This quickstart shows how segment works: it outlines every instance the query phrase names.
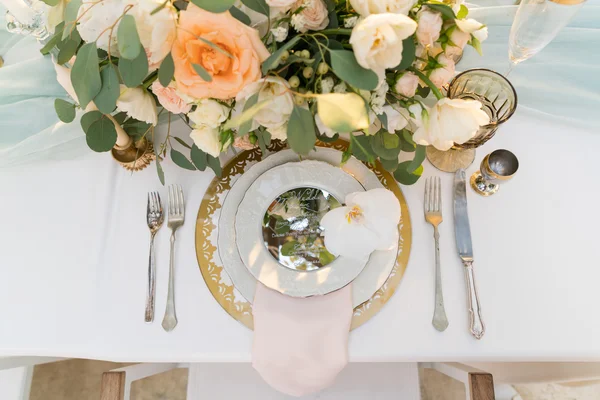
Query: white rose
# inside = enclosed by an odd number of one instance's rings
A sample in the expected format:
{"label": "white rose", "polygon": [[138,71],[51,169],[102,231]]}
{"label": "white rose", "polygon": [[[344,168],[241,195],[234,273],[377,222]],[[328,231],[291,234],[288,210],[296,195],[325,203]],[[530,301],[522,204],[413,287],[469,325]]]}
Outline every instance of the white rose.
{"label": "white rose", "polygon": [[[289,90],[289,83],[280,77],[268,76],[248,85],[240,91],[236,97],[236,107],[238,114],[242,110],[247,100],[256,93],[258,93],[258,103],[265,101],[271,101],[268,105],[257,112],[253,120],[256,125],[261,125],[267,128],[278,128],[289,119],[294,106],[293,97]],[[251,129],[257,129],[255,126]]]}
{"label": "white rose", "polygon": [[214,157],[218,157],[221,152],[222,146],[219,140],[219,134],[218,130],[209,126],[205,125],[199,126],[190,133],[190,137],[198,148],[208,154]]}
{"label": "white rose", "polygon": [[217,129],[227,118],[229,113],[229,109],[215,100],[209,99],[202,99],[198,104],[196,108],[193,112],[188,113],[188,116],[195,126],[206,125]]}
{"label": "white rose", "polygon": [[451,58],[446,55],[442,53],[437,58],[437,62],[441,64],[443,67],[434,69],[429,76],[430,80],[436,85],[436,87],[440,88],[446,84],[454,77],[455,73],[455,62]]}
{"label": "white rose", "polygon": [[439,39],[443,21],[440,12],[431,11],[427,8],[422,8],[417,14],[418,27],[416,31],[417,41],[423,46],[430,46]]}
{"label": "white rose", "polygon": [[126,112],[128,116],[151,124],[156,126],[158,118],[156,104],[152,95],[147,91],[139,87],[133,88],[129,88],[124,85],[120,85],[120,95],[116,103],[117,109],[120,111]]}
{"label": "white rose", "polygon": [[455,19],[456,24],[460,30],[466,33],[471,34],[480,29],[484,27],[485,26],[481,23],[473,19]]}
{"label": "white rose", "polygon": [[395,109],[391,106],[388,105],[384,107],[384,112],[387,118],[387,128],[388,132],[393,133],[401,130],[407,126],[409,121],[407,117]]}
{"label": "white rose", "polygon": [[350,0],[352,7],[361,15],[365,17],[372,14],[393,13],[407,15],[417,1],[414,0]]}
{"label": "white rose", "polygon": [[457,28],[456,29],[452,29],[452,30],[449,36],[450,41],[456,46],[460,48],[460,49],[464,49],[464,48],[469,41],[470,39],[470,35]]}
{"label": "white rose", "polygon": [[406,72],[401,74],[397,80],[394,86],[394,90],[398,93],[409,98],[414,96],[418,87],[419,82],[419,78],[415,74],[411,72]]}
{"label": "white rose", "polygon": [[324,0],[298,0],[292,8],[292,11],[301,10],[292,15],[291,22],[292,26],[299,32],[303,33],[311,30],[315,31],[324,29],[329,23],[328,12],[327,7],[323,1]]}
{"label": "white rose", "polygon": [[[134,17],[138,34],[144,49],[148,57],[149,67],[151,71],[159,67],[160,63],[169,52],[176,37],[176,29],[177,13],[171,5],[167,5],[151,16],[151,12],[164,2],[161,0],[104,0],[97,3],[86,3],[79,8],[79,23],[77,28],[84,42],[92,42],[96,40],[97,47],[108,51],[110,26],[114,24],[128,5],[134,5],[127,13]],[[118,56],[117,39],[117,33],[120,22],[113,29],[110,45],[111,54]],[[90,12],[85,12],[89,7],[94,7]]]}
{"label": "white rose", "polygon": [[487,27],[483,27],[477,30],[472,33],[473,37],[474,37],[480,42],[481,42],[485,41],[488,37],[488,29]]}
{"label": "white rose", "polygon": [[332,137],[337,133],[337,132],[330,128],[326,126],[325,126],[320,117],[317,113],[315,119],[315,123],[318,129],[318,130],[321,134],[331,138]]}
{"label": "white rose", "polygon": [[448,150],[452,147],[454,143],[461,144],[474,137],[478,133],[479,127],[489,123],[489,116],[481,109],[482,105],[479,101],[458,99],[443,98],[436,103],[433,108],[428,110],[428,117],[424,118],[422,126],[416,130],[413,136],[414,141],[418,144],[425,145],[432,145],[439,150],[444,151]]}
{"label": "white rose", "polygon": [[271,134],[271,138],[273,139],[277,139],[283,141],[287,140],[287,126],[288,128],[287,122],[279,126],[275,127],[268,128],[267,131]]}
{"label": "white rose", "polygon": [[380,81],[384,79],[385,73],[385,69],[397,66],[402,61],[403,40],[409,37],[415,32],[417,25],[415,21],[405,15],[385,13],[386,14],[376,14],[370,15],[360,22],[357,25],[352,31],[350,39],[357,61],[362,67],[370,69],[378,74]]}

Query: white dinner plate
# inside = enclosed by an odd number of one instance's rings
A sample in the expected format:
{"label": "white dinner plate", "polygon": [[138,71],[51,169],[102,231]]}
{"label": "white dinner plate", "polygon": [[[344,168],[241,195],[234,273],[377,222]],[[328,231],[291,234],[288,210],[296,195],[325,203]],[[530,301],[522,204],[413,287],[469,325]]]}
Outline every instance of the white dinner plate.
{"label": "white dinner plate", "polygon": [[[218,224],[218,250],[223,266],[239,292],[252,304],[257,281],[244,264],[240,256],[236,243],[236,234],[234,224],[236,212],[247,190],[260,175],[274,167],[293,161],[299,161],[299,157],[292,150],[284,150],[271,155],[264,160],[255,164],[239,177],[223,201]],[[398,250],[398,246],[386,251],[377,251],[372,254],[364,269],[353,282],[353,307],[356,307],[371,298],[376,291],[382,286],[392,270],[395,262]],[[383,187],[375,174],[359,161],[352,157],[348,162],[341,167],[345,171],[350,174],[367,190]],[[323,161],[336,166],[340,164],[342,152],[334,149],[318,147],[316,151],[311,152],[309,158]]]}

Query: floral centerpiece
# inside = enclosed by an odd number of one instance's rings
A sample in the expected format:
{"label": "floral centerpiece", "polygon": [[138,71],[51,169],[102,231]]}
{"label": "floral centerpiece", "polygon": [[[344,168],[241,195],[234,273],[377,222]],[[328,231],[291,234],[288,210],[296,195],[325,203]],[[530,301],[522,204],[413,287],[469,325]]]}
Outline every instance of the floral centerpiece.
{"label": "floral centerpiece", "polygon": [[[191,142],[171,135],[155,146],[159,175],[164,182],[159,160],[168,154],[177,165],[190,170],[203,170],[208,166],[220,174],[219,155],[232,147],[244,149],[259,146],[264,150],[271,140],[287,141],[292,150],[304,156],[314,148],[317,139],[326,142],[336,140],[340,134],[349,134],[350,145],[341,162],[353,155],[366,163],[377,159],[403,184],[413,184],[421,174],[426,144],[444,150],[470,139],[488,120],[478,101],[444,98],[441,89],[455,74],[455,64],[468,44],[481,52],[481,42],[487,38],[487,27],[468,17],[468,8],[459,0],[450,3],[431,0],[155,0],[43,0],[49,5],[48,24],[54,33],[41,52],[56,54],[56,62],[68,76],[63,85],[68,86],[76,103],[56,100],[56,110],[62,122],[74,121],[76,108],[86,110],[80,121],[91,150],[110,151],[121,131],[136,139],[154,139],[154,128],[160,119],[170,124],[175,114],[189,125]],[[400,151],[414,153],[412,160],[398,163]]]}

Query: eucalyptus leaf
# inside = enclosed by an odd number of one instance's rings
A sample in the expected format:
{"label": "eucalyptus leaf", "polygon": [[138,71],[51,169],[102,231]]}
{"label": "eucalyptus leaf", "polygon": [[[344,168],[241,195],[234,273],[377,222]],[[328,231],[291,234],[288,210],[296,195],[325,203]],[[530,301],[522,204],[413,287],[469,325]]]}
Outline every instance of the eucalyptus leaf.
{"label": "eucalyptus leaf", "polygon": [[[172,136],[178,143],[187,148],[191,150],[192,148],[193,147],[189,145],[184,141],[180,138],[176,136]],[[193,162],[193,157],[192,160]]]}
{"label": "eucalyptus leaf", "polygon": [[369,69],[366,69],[359,65],[353,52],[348,50],[330,50],[329,52],[331,59],[331,67],[334,73],[341,79],[345,81],[352,86],[360,89],[369,90],[373,90],[377,87],[379,80],[377,74],[373,71]]}
{"label": "eucalyptus leaf", "polygon": [[111,150],[117,142],[117,134],[115,126],[113,122],[105,116],[103,116],[92,123],[86,133],[86,141],[91,150],[98,152],[106,152]]}
{"label": "eucalyptus leaf", "polygon": [[264,159],[268,153],[268,152],[267,148],[271,142],[271,134],[267,131],[263,129],[264,130],[259,130],[255,133],[257,137],[260,149]]}
{"label": "eucalyptus leaf", "polygon": [[85,108],[94,97],[98,94],[101,89],[102,85],[99,68],[99,62],[97,52],[97,48],[95,42],[91,42],[83,45],[79,50],[74,64],[71,71],[71,81],[78,100],[81,107]]}
{"label": "eucalyptus leaf", "polygon": [[402,151],[407,152],[414,152],[416,149],[416,145],[412,138],[411,132],[405,129],[404,129],[399,137],[400,139],[400,146]]}
{"label": "eucalyptus leaf", "polygon": [[104,117],[103,116],[103,115],[100,111],[94,110],[86,113],[81,117],[80,122],[82,128],[85,133],[87,133],[91,125],[96,121]]}
{"label": "eucalyptus leaf", "polygon": [[197,39],[208,45],[213,49],[216,51],[221,53],[229,58],[233,59],[233,55],[216,44],[211,41],[200,36],[196,36],[196,40]]}
{"label": "eucalyptus leaf", "polygon": [[[400,152],[399,139],[397,135],[388,133],[383,131],[380,131],[374,135],[370,136],[370,144],[372,149],[375,154],[382,159],[392,160],[397,159]],[[396,137],[396,147],[390,148],[386,147],[386,141],[393,141],[392,137]]]}
{"label": "eucalyptus leaf", "polygon": [[128,117],[126,112],[119,112],[113,116],[113,118],[118,124],[122,125]]}
{"label": "eucalyptus leaf", "polygon": [[69,61],[76,53],[80,43],[81,43],[81,39],[79,35],[76,30],[75,30],[71,38],[67,37],[64,42],[59,43],[60,49],[57,58],[57,64],[62,65]]}
{"label": "eucalyptus leaf", "polygon": [[435,11],[437,11],[441,13],[445,18],[450,19],[456,19],[456,16],[452,8],[447,5],[443,4],[435,3],[425,3],[422,5],[425,5]]}
{"label": "eucalyptus leaf", "polygon": [[268,17],[270,16],[270,8],[267,4],[265,0],[242,0],[242,3],[249,8]]}
{"label": "eucalyptus leaf", "polygon": [[158,78],[160,83],[164,88],[168,87],[172,80],[174,75],[174,61],[170,52],[162,61],[158,73]]}
{"label": "eucalyptus leaf", "polygon": [[180,152],[172,148],[171,147],[170,155],[173,162],[180,167],[189,170],[196,170],[196,168],[192,163],[191,161],[187,159],[187,157]]}
{"label": "eucalyptus leaf", "polygon": [[70,0],[67,4],[64,11],[64,28],[61,39],[63,40],[67,38],[72,32],[72,31],[76,29],[77,18],[79,10],[82,4],[82,0]]}
{"label": "eucalyptus leaf", "polygon": [[314,148],[316,141],[316,137],[313,117],[310,111],[295,105],[293,109],[288,123],[287,136],[288,143],[295,152],[302,155],[306,155]]}
{"label": "eucalyptus leaf", "polygon": [[[252,125],[252,118],[239,125],[238,134],[239,136],[243,136],[247,134],[250,130]],[[243,113],[255,106],[258,100],[258,93],[255,93],[248,99],[244,105]]]}
{"label": "eucalyptus leaf", "polygon": [[415,154],[413,159],[410,163],[406,168],[407,172],[412,173],[414,173],[422,164],[426,156],[426,146],[421,145],[417,145],[416,148]]}
{"label": "eucalyptus leaf", "polygon": [[52,49],[61,41],[62,33],[64,29],[64,22],[57,26],[53,35],[44,46],[40,50],[41,54],[45,55],[49,54]]}
{"label": "eucalyptus leaf", "polygon": [[249,26],[251,25],[251,21],[250,17],[239,9],[233,6],[229,9],[230,14],[239,21]]}
{"label": "eucalyptus leaf", "polygon": [[160,163],[158,154],[156,157],[155,163],[156,163],[157,174],[159,178],[159,180],[164,187],[165,183],[165,179],[164,172]]}
{"label": "eucalyptus leaf", "polygon": [[194,144],[191,149],[190,156],[193,163],[197,169],[204,172],[208,164],[207,155],[204,151],[201,150]]}
{"label": "eucalyptus leaf", "polygon": [[141,43],[136,26],[135,18],[131,15],[127,14],[122,17],[117,30],[117,46],[121,57],[129,60],[133,60],[138,57],[142,49]]}
{"label": "eucalyptus leaf", "polygon": [[191,0],[192,3],[201,8],[207,11],[214,13],[222,13],[228,10],[232,7],[236,0]]}
{"label": "eucalyptus leaf", "polygon": [[411,185],[417,182],[422,174],[423,170],[424,169],[422,165],[413,172],[408,172],[407,168],[411,161],[406,161],[399,164],[396,170],[393,175],[396,180],[400,183],[406,185]]}
{"label": "eucalyptus leaf", "polygon": [[350,134],[350,147],[353,155],[358,159],[362,161],[368,162],[372,162],[375,160],[375,156],[371,147],[369,137],[366,135],[358,135]]}
{"label": "eucalyptus leaf", "polygon": [[65,123],[69,123],[73,121],[76,115],[75,109],[76,105],[66,101],[62,99],[55,99],[54,106],[58,117],[61,121]]}
{"label": "eucalyptus leaf", "polygon": [[376,114],[377,119],[381,122],[382,126],[385,130],[388,130],[388,123],[387,114],[384,112],[380,114]]}
{"label": "eucalyptus leaf", "polygon": [[222,175],[222,169],[219,158],[216,158],[209,154],[207,154],[207,156],[208,166],[212,169],[216,176],[220,178]]}
{"label": "eucalyptus leaf", "polygon": [[135,59],[131,60],[123,58],[119,59],[119,65],[118,69],[124,84],[130,88],[139,86],[144,80],[148,74],[148,62],[146,53],[142,50]]}
{"label": "eucalyptus leaf", "polygon": [[225,122],[226,123],[222,126],[222,130],[226,130],[234,128],[240,126],[245,123],[252,120],[257,113],[262,109],[270,104],[273,100],[264,100],[243,111],[242,113],[236,116]]}
{"label": "eucalyptus leaf", "polygon": [[266,75],[268,71],[274,68],[279,65],[280,58],[283,51],[291,49],[300,39],[300,36],[296,36],[282,46],[267,58],[262,64],[261,69],[262,73]]}
{"label": "eucalyptus leaf", "polygon": [[195,71],[203,80],[207,82],[211,82],[213,78],[212,77],[205,68],[198,64],[192,64],[192,66]]}
{"label": "eucalyptus leaf", "polygon": [[347,133],[368,128],[370,124],[364,99],[360,96],[354,93],[334,93],[319,95],[317,99],[317,108],[318,114],[323,124],[337,132]]}
{"label": "eucalyptus leaf", "polygon": [[416,46],[414,37],[411,36],[403,40],[402,58],[400,63],[397,67],[393,68],[398,71],[403,71],[410,67],[413,63],[416,57]]}
{"label": "eucalyptus leaf", "polygon": [[116,107],[116,102],[120,94],[120,87],[118,75],[115,66],[110,62],[101,72],[102,87],[98,95],[94,98],[94,102],[100,111],[105,114],[109,114],[113,112]]}
{"label": "eucalyptus leaf", "polygon": [[381,164],[385,170],[386,170],[392,173],[396,170],[399,164],[399,162],[397,158],[392,160],[380,159]]}

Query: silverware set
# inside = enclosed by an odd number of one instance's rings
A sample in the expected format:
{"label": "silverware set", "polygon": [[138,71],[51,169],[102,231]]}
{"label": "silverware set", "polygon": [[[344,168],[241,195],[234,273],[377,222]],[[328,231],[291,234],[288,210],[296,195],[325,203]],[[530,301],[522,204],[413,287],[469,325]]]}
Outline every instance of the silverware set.
{"label": "silverware set", "polygon": [[[168,220],[167,224],[171,231],[170,243],[169,276],[168,293],[165,314],[162,322],[162,326],[165,331],[170,332],[176,327],[177,323],[175,304],[174,259],[176,230],[184,224],[185,214],[185,205],[182,188],[178,185],[170,185],[168,191]],[[154,321],[156,267],[154,249],[154,239],[158,231],[161,227],[164,221],[163,207],[159,193],[155,192],[148,193],[147,214],[147,222],[151,235],[150,242],[148,274],[148,282],[145,315],[145,321],[149,323]]]}

